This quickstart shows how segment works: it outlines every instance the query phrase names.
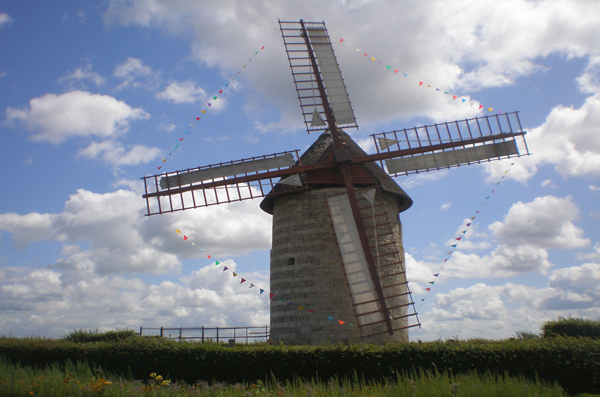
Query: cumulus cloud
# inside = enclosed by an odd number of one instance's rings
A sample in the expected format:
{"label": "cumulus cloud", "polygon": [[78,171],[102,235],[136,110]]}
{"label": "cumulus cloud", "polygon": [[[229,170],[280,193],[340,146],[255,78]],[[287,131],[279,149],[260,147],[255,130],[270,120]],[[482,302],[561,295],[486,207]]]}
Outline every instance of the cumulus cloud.
{"label": "cumulus cloud", "polygon": [[116,66],[113,72],[113,75],[118,78],[124,80],[117,88],[118,91],[129,87],[134,88],[148,88],[153,89],[157,83],[159,77],[157,72],[153,72],[151,67],[143,63],[143,61],[137,58],[129,57],[122,63]]}
{"label": "cumulus cloud", "polygon": [[156,94],[156,98],[168,100],[176,104],[183,103],[193,103],[199,100],[205,101],[208,96],[201,87],[197,86],[192,81],[188,80],[183,82],[174,82],[170,84],[161,92]]}
{"label": "cumulus cloud", "polygon": [[[71,269],[33,269],[17,267],[0,267],[0,297],[3,303],[0,313],[10,313],[0,325],[0,334],[11,334],[17,336],[40,335],[58,337],[80,328],[105,330],[112,329],[170,326],[263,326],[269,323],[268,309],[269,303],[268,296],[242,285],[227,272],[211,264],[173,281],[165,281],[155,284],[145,282],[138,278],[125,278],[121,276],[89,275],[84,281],[73,277]],[[259,273],[247,273],[230,259],[223,264],[268,290],[268,278]]]}
{"label": "cumulus cloud", "polygon": [[76,68],[71,72],[64,76],[59,79],[59,82],[73,82],[71,81],[81,82],[86,80],[90,80],[97,86],[101,86],[106,83],[106,79],[99,74],[92,71],[92,64],[87,64]]}
{"label": "cumulus cloud", "polygon": [[553,249],[557,248],[568,249],[582,247],[590,244],[590,240],[583,237],[584,231],[572,223],[578,215],[579,210],[573,202],[571,196],[564,198],[557,198],[553,196],[537,197],[533,202],[527,203],[518,202],[512,205],[503,222],[497,221],[489,226],[495,237],[502,243],[515,246],[529,246],[547,249]]}
{"label": "cumulus cloud", "polygon": [[119,142],[112,140],[99,142],[93,142],[85,148],[78,151],[78,157],[84,157],[94,159],[100,159],[113,167],[117,167],[125,165],[135,165],[147,163],[159,157],[161,150],[155,147],[151,148],[143,145],[134,145],[128,150]]}
{"label": "cumulus cloud", "polygon": [[14,19],[9,16],[6,12],[2,12],[1,14],[0,12],[0,28],[4,28],[6,26],[11,24],[14,20]]}
{"label": "cumulus cloud", "polygon": [[19,109],[10,107],[6,109],[6,123],[10,123],[16,120],[22,123],[28,130],[33,131],[32,139],[36,141],[43,141],[57,144],[73,137],[82,137],[95,136],[107,138],[126,132],[130,123],[142,119],[147,119],[151,116],[141,108],[133,108],[125,103],[107,95],[99,95],[84,91],[73,91],[63,94],[47,94],[41,97],[32,99],[28,108]]}
{"label": "cumulus cloud", "polygon": [[[167,219],[163,217],[145,217],[145,201],[135,192],[124,190],[100,194],[81,189],[65,203],[63,212],[56,214],[45,214],[33,213],[22,215],[12,213],[0,214],[0,230],[12,233],[15,246],[22,248],[36,241],[60,241],[69,244],[88,242],[91,248],[83,251],[72,250],[57,262],[56,266],[61,269],[70,269],[72,274],[80,274],[80,279],[89,274],[141,273],[154,274],[179,272],[181,265],[176,257],[189,258],[204,256],[198,248],[205,247],[216,257],[243,255],[250,251],[269,249],[271,240],[270,229],[271,220],[269,215],[261,211],[253,200],[204,208],[198,210],[175,213]],[[182,230],[197,245],[184,244],[175,229]]]}
{"label": "cumulus cloud", "polygon": [[[432,91],[424,90],[410,80],[386,71],[375,62],[365,62],[361,54],[365,52],[413,77],[446,91],[463,93],[485,87],[499,87],[513,84],[518,77],[544,71],[535,61],[551,54],[562,54],[568,57],[599,53],[598,43],[592,38],[600,36],[600,27],[592,16],[600,13],[600,5],[593,2],[573,2],[566,0],[543,2],[512,0],[490,7],[489,2],[480,2],[442,1],[412,4],[394,1],[380,1],[375,8],[370,2],[337,2],[325,8],[316,0],[290,4],[263,0],[255,2],[218,2],[211,4],[200,4],[187,0],[172,1],[156,0],[112,0],[105,14],[106,23],[141,27],[187,36],[192,32],[191,57],[210,67],[219,67],[227,76],[236,73],[247,61],[257,42],[269,49],[278,49],[281,45],[276,20],[286,14],[285,20],[326,20],[353,105],[361,125],[426,114],[430,119],[443,121],[481,114],[477,106],[464,106]],[[250,68],[245,70],[245,79],[281,110],[298,105],[293,92],[285,56],[282,51],[264,51],[254,59]],[[299,116],[280,120],[298,126]],[[260,67],[264,73],[252,73],[251,68]],[[338,44],[340,36],[346,40]],[[506,31],[508,24],[514,28]],[[214,31],[222,32],[215,37]]]}

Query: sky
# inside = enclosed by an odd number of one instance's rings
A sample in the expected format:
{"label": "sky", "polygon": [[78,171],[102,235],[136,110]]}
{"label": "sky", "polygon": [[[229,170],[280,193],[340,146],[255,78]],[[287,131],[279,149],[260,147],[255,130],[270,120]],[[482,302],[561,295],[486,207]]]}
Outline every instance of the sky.
{"label": "sky", "polygon": [[[288,1],[110,0],[106,1],[5,2],[0,5],[0,277],[0,335],[60,337],[76,329],[102,330],[145,327],[262,326],[269,324],[269,296],[269,269],[272,217],[259,209],[259,199],[150,217],[146,217],[141,176],[308,147],[319,136],[305,131],[277,20],[326,22],[360,129],[346,131],[369,153],[376,151],[370,134],[518,110],[532,156],[395,178],[415,203],[401,215],[408,276],[422,327],[410,329],[410,340],[461,338],[505,339],[521,331],[539,333],[543,323],[564,316],[600,319],[600,86],[600,3],[593,1],[455,0],[406,1],[388,0]],[[240,276],[256,286],[240,284]]]}

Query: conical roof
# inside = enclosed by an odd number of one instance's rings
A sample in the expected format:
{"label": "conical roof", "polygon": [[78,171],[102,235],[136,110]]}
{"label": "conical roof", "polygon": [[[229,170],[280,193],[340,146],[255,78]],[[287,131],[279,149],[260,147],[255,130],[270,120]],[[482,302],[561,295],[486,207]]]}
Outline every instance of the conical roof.
{"label": "conical roof", "polygon": [[[394,195],[398,200],[400,212],[407,210],[412,205],[413,201],[401,187],[375,162],[367,162],[357,165],[351,165],[351,172],[355,186],[369,186],[378,185],[381,190]],[[307,165],[322,162],[333,156],[334,147],[330,132],[326,131],[316,140],[300,158],[301,165]],[[305,173],[305,178],[301,178],[305,186],[319,187],[344,186],[342,176],[338,171],[324,170],[319,170]],[[293,186],[285,185],[278,183],[270,193],[262,201],[259,207],[269,214],[273,214],[273,204],[281,194],[292,193],[296,191]],[[352,156],[360,156],[368,154],[347,134],[339,129],[339,137],[344,147],[349,149]]]}

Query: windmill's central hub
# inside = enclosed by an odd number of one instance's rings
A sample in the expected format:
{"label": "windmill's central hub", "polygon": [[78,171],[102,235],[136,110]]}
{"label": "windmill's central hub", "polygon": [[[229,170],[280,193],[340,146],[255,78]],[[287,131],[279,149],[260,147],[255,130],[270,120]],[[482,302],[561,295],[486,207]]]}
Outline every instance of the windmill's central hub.
{"label": "windmill's central hub", "polygon": [[336,150],[334,150],[334,158],[336,163],[339,164],[348,164],[352,162],[352,156],[350,150],[346,148],[342,149]]}

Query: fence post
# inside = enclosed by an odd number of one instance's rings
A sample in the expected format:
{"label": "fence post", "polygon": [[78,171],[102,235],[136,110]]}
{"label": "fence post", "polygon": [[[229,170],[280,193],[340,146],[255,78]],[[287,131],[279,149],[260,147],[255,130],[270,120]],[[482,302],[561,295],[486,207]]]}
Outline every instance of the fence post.
{"label": "fence post", "polygon": [[160,337],[163,338],[163,327],[161,327],[160,330]]}
{"label": "fence post", "polygon": [[202,343],[204,343],[204,337],[205,335],[204,326],[202,326]]}
{"label": "fence post", "polygon": [[219,327],[217,327],[216,330],[216,340],[218,344],[219,341]]}
{"label": "fence post", "polygon": [[265,334],[266,342],[270,341],[269,340],[269,335],[268,326],[265,326]]}
{"label": "fence post", "polygon": [[181,343],[183,339],[182,338],[182,328],[179,328],[179,340]]}
{"label": "fence post", "polygon": [[143,327],[140,327],[139,337],[140,336],[141,338],[142,334],[142,331]]}

